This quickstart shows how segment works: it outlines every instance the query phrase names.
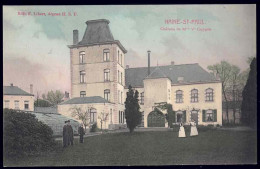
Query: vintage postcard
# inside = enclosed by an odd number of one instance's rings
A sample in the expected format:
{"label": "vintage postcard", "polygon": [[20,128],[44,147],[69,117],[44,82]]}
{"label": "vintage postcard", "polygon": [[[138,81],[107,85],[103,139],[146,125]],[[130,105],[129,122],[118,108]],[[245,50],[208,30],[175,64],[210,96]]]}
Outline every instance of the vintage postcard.
{"label": "vintage postcard", "polygon": [[204,5],[123,5],[19,6],[3,6],[3,130],[3,146],[4,166],[140,166],[181,165],[206,165],[257,164],[257,147],[256,44],[256,4],[224,5]]}

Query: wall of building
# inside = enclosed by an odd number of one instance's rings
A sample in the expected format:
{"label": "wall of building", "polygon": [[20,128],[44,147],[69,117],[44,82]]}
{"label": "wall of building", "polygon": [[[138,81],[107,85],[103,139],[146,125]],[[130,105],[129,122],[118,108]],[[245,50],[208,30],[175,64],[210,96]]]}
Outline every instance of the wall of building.
{"label": "wall of building", "polygon": [[[144,92],[145,97],[144,98],[144,105],[140,105],[141,109],[141,112],[144,111],[144,127],[147,127],[147,118],[149,114],[153,109],[154,103],[165,102],[169,103],[173,105],[173,110],[176,111],[180,110],[182,111],[186,110],[186,121],[187,125],[191,120],[191,116],[190,112],[194,109],[198,110],[198,125],[207,125],[211,124],[215,125],[217,124],[222,125],[222,88],[221,83],[205,83],[185,85],[183,84],[175,85],[171,85],[169,80],[167,83],[162,79],[155,79],[147,81],[148,79],[144,81],[144,88],[138,87],[133,89],[138,90],[139,93]],[[202,122],[202,110],[207,110],[210,109],[217,109],[217,122]],[[205,101],[205,90],[211,87],[214,91],[214,95],[213,97],[214,101],[212,102]],[[190,91],[193,89],[198,89],[198,103],[192,103],[190,100],[190,95],[191,97]],[[176,103],[176,90],[183,90],[183,103]],[[125,93],[129,90],[125,89]],[[166,111],[162,111],[165,115]],[[139,100],[141,99],[139,96]],[[169,96],[170,91],[170,97]],[[170,98],[170,101],[168,99]]]}
{"label": "wall of building", "polygon": [[[173,110],[175,111],[182,110],[182,111],[186,110],[186,122],[189,123],[191,119],[191,113],[190,115],[192,109],[198,110],[198,124],[201,125],[207,125],[211,124],[215,125],[217,124],[222,125],[222,87],[221,83],[200,83],[202,84],[180,85],[172,86],[172,100]],[[202,122],[202,110],[207,110],[210,109],[216,109],[217,111],[217,122]],[[206,101],[205,94],[205,90],[209,88],[212,88],[214,92],[213,101]],[[197,89],[198,91],[198,102],[194,103],[191,102],[191,90],[193,89]],[[183,103],[176,103],[176,91],[178,90],[182,90],[183,92]]]}
{"label": "wall of building", "polygon": [[[144,106],[142,107],[144,112],[144,127],[147,127],[147,118],[150,112],[153,111],[154,102],[155,103],[165,102],[170,103],[171,100],[169,98],[169,90],[171,90],[171,81],[167,78],[160,78],[158,79],[145,79],[144,82]],[[163,113],[166,113],[164,110]],[[167,124],[166,125],[167,127]]]}
{"label": "wall of building", "polygon": [[111,115],[111,109],[113,111],[113,104],[107,103],[106,104],[100,103],[96,103],[92,104],[72,104],[58,105],[58,113],[70,118],[71,118],[81,123],[82,122],[75,117],[72,117],[72,113],[74,108],[77,107],[77,108],[81,108],[82,111],[85,111],[91,108],[97,109],[96,110],[97,114],[97,119],[96,120],[98,128],[101,128],[101,123],[99,118],[98,120],[98,118],[101,114],[101,112],[104,112],[109,114],[106,121],[102,124],[102,128],[104,129],[108,129],[109,125],[114,123],[112,118],[110,117],[113,117],[113,113]]}
{"label": "wall of building", "polygon": [[[116,104],[113,105],[113,115],[114,123],[119,123],[118,118],[119,111],[124,111],[124,105],[123,105],[125,97],[124,92],[125,81],[124,58],[125,57],[123,51],[115,44],[107,44],[105,45],[97,45],[93,46],[85,47],[74,48],[70,49],[71,59],[71,98],[80,97],[80,91],[86,91],[86,97],[95,96],[100,96],[104,98],[104,90],[108,89],[110,90],[110,94],[109,101]],[[109,49],[110,61],[104,61],[103,54],[103,49]],[[109,68],[110,72],[110,81],[104,81],[104,70]],[[85,52],[85,60],[83,64],[79,64],[79,53],[83,51]],[[80,83],[80,71],[83,71],[84,69],[86,73],[85,78],[86,83]],[[118,70],[120,75],[118,80]],[[120,91],[120,96],[118,96],[118,91]],[[121,71],[122,73],[122,83],[121,80]],[[122,103],[121,100],[121,91],[122,93]]]}
{"label": "wall of building", "polygon": [[29,109],[26,109],[26,111],[34,111],[34,96],[29,96],[13,95],[3,95],[3,107],[6,108],[8,107],[5,107],[5,101],[9,101],[9,108],[11,109],[15,109],[15,101],[19,101],[19,110],[25,110],[25,101],[29,101]]}

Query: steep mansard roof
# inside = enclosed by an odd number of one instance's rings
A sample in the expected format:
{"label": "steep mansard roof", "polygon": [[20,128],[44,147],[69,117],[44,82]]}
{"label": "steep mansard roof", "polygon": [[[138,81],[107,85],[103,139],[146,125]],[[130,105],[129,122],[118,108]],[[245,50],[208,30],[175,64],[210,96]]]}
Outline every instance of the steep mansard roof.
{"label": "steep mansard roof", "polygon": [[6,95],[17,95],[30,96],[34,96],[34,95],[27,92],[21,89],[16,86],[3,86],[3,94]]}
{"label": "steep mansard roof", "polygon": [[114,40],[113,36],[108,25],[109,23],[109,21],[104,19],[99,19],[101,20],[91,20],[86,22],[87,26],[85,33],[82,40],[77,44],[81,45],[98,43],[111,42],[109,41],[113,42]]}
{"label": "steep mansard roof", "polygon": [[61,103],[60,104],[60,105],[69,104],[80,104],[95,103],[110,103],[107,100],[99,96],[94,96],[90,97],[76,97],[68,100]]}
{"label": "steep mansard roof", "polygon": [[82,40],[75,45],[69,45],[70,49],[72,47],[87,46],[101,44],[107,44],[116,43],[121,48],[124,53],[128,52],[127,51],[118,40],[114,40],[114,38],[111,32],[108,24],[110,23],[108,20],[104,19],[101,19],[97,20],[90,20],[86,22],[87,26],[83,37]]}
{"label": "steep mansard roof", "polygon": [[143,80],[146,78],[161,78],[165,76],[169,78],[170,79],[172,84],[178,84],[178,77],[183,77],[183,79],[182,83],[187,83],[206,82],[210,82],[217,81],[215,77],[209,73],[196,63],[194,64],[173,65],[162,66],[158,66],[158,68],[154,67],[150,67],[150,72],[152,73],[148,76],[147,77],[148,68],[146,67],[134,68],[130,68],[125,70],[125,76],[126,88],[130,85],[134,87],[143,87]]}

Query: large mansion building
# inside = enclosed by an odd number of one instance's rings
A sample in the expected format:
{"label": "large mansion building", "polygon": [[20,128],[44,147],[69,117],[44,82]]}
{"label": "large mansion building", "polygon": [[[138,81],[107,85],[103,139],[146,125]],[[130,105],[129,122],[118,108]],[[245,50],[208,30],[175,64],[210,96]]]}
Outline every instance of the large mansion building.
{"label": "large mansion building", "polygon": [[[126,94],[130,84],[134,89],[139,91],[139,98],[141,110],[143,117],[141,127],[167,127],[168,125],[164,116],[153,111],[154,107],[159,103],[171,103],[176,116],[175,123],[183,122],[188,124],[192,118],[200,125],[217,124],[222,125],[222,90],[220,80],[206,71],[198,64],[191,64],[175,65],[172,61],[171,65],[150,67],[150,51],[148,51],[148,67],[133,68],[125,67],[125,55],[127,52],[119,40],[114,39],[109,27],[109,21],[104,19],[100,20],[91,20],[86,22],[87,26],[85,33],[81,41],[78,41],[78,30],[73,30],[73,45],[69,45],[70,51],[70,55],[71,99],[65,101],[58,105],[58,113],[71,117],[73,109],[77,107],[82,109],[82,111],[88,111],[90,115],[90,122],[93,123],[97,122],[98,127],[102,126],[99,119],[104,118],[104,114],[108,114],[103,124],[103,128],[118,128],[125,125],[125,118],[124,114]],[[166,111],[161,112],[166,113]]]}

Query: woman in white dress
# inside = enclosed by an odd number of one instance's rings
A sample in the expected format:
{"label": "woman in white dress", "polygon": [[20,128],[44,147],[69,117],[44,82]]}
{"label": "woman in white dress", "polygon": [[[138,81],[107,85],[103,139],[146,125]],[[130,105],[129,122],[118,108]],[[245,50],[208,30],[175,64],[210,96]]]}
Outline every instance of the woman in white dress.
{"label": "woman in white dress", "polygon": [[190,136],[194,136],[198,135],[198,133],[195,121],[192,119],[191,124],[190,122],[191,127]]}
{"label": "woman in white dress", "polygon": [[182,123],[180,123],[179,136],[177,137],[186,137],[185,130]]}

